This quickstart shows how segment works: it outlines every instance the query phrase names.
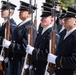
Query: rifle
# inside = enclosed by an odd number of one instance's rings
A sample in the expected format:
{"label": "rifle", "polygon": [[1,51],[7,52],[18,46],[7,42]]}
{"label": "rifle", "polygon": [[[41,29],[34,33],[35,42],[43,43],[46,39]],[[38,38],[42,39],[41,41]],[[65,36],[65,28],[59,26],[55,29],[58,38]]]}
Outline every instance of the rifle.
{"label": "rifle", "polygon": [[[5,39],[8,40],[9,40],[10,32],[10,26],[9,17],[10,13],[9,13],[6,24],[5,31]],[[4,75],[4,71],[3,66],[4,68],[5,62],[4,61],[0,61],[0,75]],[[3,47],[2,49],[3,53],[3,57],[6,58],[8,56],[8,52],[7,48]],[[9,8],[9,1],[7,0],[7,5]],[[10,10],[9,9],[9,11],[10,11]],[[2,56],[2,53],[1,54]],[[7,67],[7,64],[6,65]]]}
{"label": "rifle", "polygon": [[[37,11],[36,9],[34,21],[34,25],[36,28],[37,30]],[[35,0],[34,5],[36,7],[37,7],[36,0]]]}
{"label": "rifle", "polygon": [[[21,75],[29,75],[30,71],[31,73],[30,67],[32,63],[32,55],[31,55],[27,53],[26,54],[24,62],[23,69]],[[33,28],[31,26],[29,29],[28,40],[28,44],[32,46],[33,46]],[[31,6],[31,0],[30,0],[30,4],[29,9],[30,7],[29,13],[33,12],[32,11]],[[24,70],[24,65],[28,65],[29,66],[25,69]],[[33,13],[31,17],[33,20]],[[31,22],[30,23],[31,25]]]}
{"label": "rifle", "polygon": [[[50,52],[49,50],[50,53],[55,54],[55,44],[56,40],[55,35],[55,31],[52,31],[51,34],[50,47]],[[53,63],[49,63],[48,67],[48,71],[50,75],[52,75],[55,69],[55,65]]]}
{"label": "rifle", "polygon": [[[53,54],[55,54],[55,47],[56,43],[55,45],[56,41],[56,30],[55,17],[55,1],[53,0],[53,4],[52,13],[52,17],[54,17],[54,27],[52,29],[50,42],[50,51],[49,52]],[[48,68],[48,70],[47,70],[49,73],[51,75],[54,73],[55,68],[55,64],[51,63],[49,63]]]}
{"label": "rifle", "polygon": [[[32,55],[31,55],[27,53],[26,54],[25,59],[22,72],[21,75],[29,75],[30,71],[30,67],[32,63]],[[28,45],[29,43],[32,47],[33,43],[33,41],[32,38],[33,40],[32,34],[33,36],[33,31],[32,27],[29,28],[28,41]],[[29,66],[25,69],[24,68],[25,65]]]}
{"label": "rifle", "polygon": [[34,25],[37,29],[37,19],[35,14]]}

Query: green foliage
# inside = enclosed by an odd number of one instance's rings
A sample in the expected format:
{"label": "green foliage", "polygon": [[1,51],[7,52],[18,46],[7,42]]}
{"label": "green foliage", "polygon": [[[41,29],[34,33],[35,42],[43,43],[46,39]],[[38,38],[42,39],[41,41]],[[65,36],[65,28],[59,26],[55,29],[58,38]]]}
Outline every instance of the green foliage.
{"label": "green foliage", "polygon": [[74,0],[61,0],[61,6],[64,7],[68,6],[73,7],[74,7]]}
{"label": "green foliage", "polygon": [[[61,1],[61,7],[66,7],[67,6],[74,7],[75,1],[76,0],[58,0],[60,3]],[[47,3],[51,3],[52,0],[46,0]],[[57,1],[57,0],[56,0],[56,1]]]}

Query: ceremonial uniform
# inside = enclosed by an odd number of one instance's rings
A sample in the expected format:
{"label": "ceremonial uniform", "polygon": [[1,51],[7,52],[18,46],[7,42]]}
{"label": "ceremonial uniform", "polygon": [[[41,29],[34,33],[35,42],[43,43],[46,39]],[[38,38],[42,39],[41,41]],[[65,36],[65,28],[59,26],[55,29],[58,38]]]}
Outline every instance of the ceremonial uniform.
{"label": "ceremonial uniform", "polygon": [[[19,74],[22,71],[21,69],[22,69],[22,66],[21,65],[24,63],[22,61],[25,56],[25,50],[26,50],[26,47],[25,46],[26,44],[28,44],[28,34],[29,34],[29,29],[31,27],[33,28],[33,43],[35,41],[35,38],[36,38],[36,30],[35,27],[34,27],[33,22],[30,20],[22,25],[20,26],[17,26],[13,34],[13,36],[11,41],[13,42],[11,44],[9,48],[10,52],[12,52],[11,60],[13,61],[11,63],[13,62],[13,66],[11,67],[11,70],[12,70],[12,75],[21,75]],[[20,72],[18,71],[18,68],[19,68],[19,63],[20,63]],[[32,22],[32,23],[31,22]],[[31,24],[30,23],[31,23]],[[19,73],[18,72],[19,72]]]}
{"label": "ceremonial uniform", "polygon": [[[55,71],[56,75],[73,75],[74,72],[76,68],[76,15],[75,17],[76,13],[76,10],[70,7],[69,6],[65,16],[65,25],[64,25],[66,29],[66,35],[64,32],[64,36],[60,38],[62,39],[60,40],[57,48],[56,55],[54,55],[50,53],[48,56],[48,61],[54,64],[55,64]],[[72,21],[72,25],[71,23]],[[52,59],[54,60],[51,60]]]}
{"label": "ceremonial uniform", "polygon": [[[8,16],[11,17],[13,14],[16,7],[17,6],[9,2],[8,4],[6,1],[1,1],[2,2],[2,7],[1,7],[1,17],[4,19],[4,22],[2,23],[2,26],[0,27],[0,49],[2,51],[2,42],[4,38],[6,38],[7,35],[5,34],[6,32],[5,33],[6,25],[8,21],[10,25],[10,29],[9,30],[10,30],[10,34],[9,34],[9,40],[11,40],[13,32],[17,25],[16,25],[16,23],[13,18],[10,18],[8,19]],[[4,59],[5,64],[2,65],[4,66],[3,68],[5,69],[3,69],[4,70],[5,75],[9,75],[9,71],[10,71],[9,68],[10,67],[10,62],[9,59],[10,59],[10,55],[12,54],[9,51],[4,58],[6,58]],[[10,8],[8,8],[7,3],[8,5],[10,4],[10,6],[9,6]],[[11,14],[10,14],[10,11],[11,11]],[[8,60],[5,60],[5,59],[8,59]],[[9,16],[9,14],[11,15]],[[11,10],[9,11],[9,10]],[[9,11],[9,12],[8,12]],[[3,54],[4,55],[4,54]]]}
{"label": "ceremonial uniform", "polygon": [[[2,39],[5,38],[5,30],[7,19],[2,23],[2,26],[0,28],[0,51],[2,48]],[[8,9],[7,5],[6,7],[7,2],[5,1],[1,1],[2,3],[1,11],[9,10],[10,9],[15,10],[16,5],[15,7],[15,5],[10,3],[10,8]],[[9,19],[10,25],[10,37],[9,38],[11,39],[12,34],[16,26],[17,26],[16,23],[13,18],[11,18]],[[7,17],[8,19],[8,16]],[[4,17],[4,19],[5,19],[5,18]]]}
{"label": "ceremonial uniform", "polygon": [[[32,41],[33,39],[33,45],[37,34],[36,29],[36,28],[33,23],[31,18],[31,14],[33,13],[36,8],[37,7],[31,6],[33,5],[29,6],[31,5],[25,2],[21,1],[20,0],[21,5],[20,3],[20,8],[18,9],[19,11],[19,16],[22,21],[15,29],[12,35],[11,43],[9,45],[9,52],[11,53],[10,64],[10,75],[21,75],[23,64],[25,59],[24,59],[26,52],[25,53],[26,49],[26,45],[28,44],[28,38],[29,40],[28,36],[29,32],[29,28],[32,27],[33,33],[32,32],[33,36],[32,39],[33,37]],[[6,47],[8,46],[3,45]],[[30,10],[31,7],[31,12]],[[5,41],[7,41],[6,39]],[[10,42],[9,40],[8,42]],[[23,14],[24,13],[26,14]]]}
{"label": "ceremonial uniform", "polygon": [[[48,21],[49,19],[51,21],[52,20],[51,16],[51,12],[52,12],[48,3],[47,6],[43,5],[42,7],[43,9],[41,17],[42,17],[41,21],[41,25],[43,28],[39,30],[39,34],[38,32],[35,43],[34,48],[30,47],[32,46],[27,45],[26,52],[32,55],[33,61],[33,65],[34,75],[44,75],[46,67],[47,61],[47,56],[49,52],[49,42],[51,38],[51,36],[52,28],[54,24],[53,23]],[[46,24],[47,25],[43,24],[45,23],[46,20],[46,23],[50,23],[48,25]],[[58,36],[56,36],[57,41],[58,41],[58,37],[57,39]],[[46,27],[43,26],[45,25]]]}
{"label": "ceremonial uniform", "polygon": [[64,22],[65,17],[64,17],[66,13],[66,10],[62,9],[62,13],[59,18],[60,20],[61,27],[58,31],[60,36],[60,41],[62,37],[63,38],[66,33],[66,30],[64,26],[65,23]]}

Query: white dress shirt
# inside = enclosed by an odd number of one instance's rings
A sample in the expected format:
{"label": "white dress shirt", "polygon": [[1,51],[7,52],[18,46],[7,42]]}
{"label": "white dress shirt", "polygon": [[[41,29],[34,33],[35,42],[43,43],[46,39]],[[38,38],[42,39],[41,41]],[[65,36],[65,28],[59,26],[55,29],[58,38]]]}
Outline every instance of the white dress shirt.
{"label": "white dress shirt", "polygon": [[76,27],[74,28],[69,31],[67,31],[65,37],[64,35],[64,39],[68,36],[75,30],[76,30]]}
{"label": "white dress shirt", "polygon": [[27,22],[31,20],[31,18],[29,18],[25,20],[18,25],[20,26]]}
{"label": "white dress shirt", "polygon": [[44,29],[43,27],[42,34],[48,29],[51,27],[53,27],[53,25],[51,24],[46,27]]}
{"label": "white dress shirt", "polygon": [[58,32],[61,33],[65,28],[66,27],[62,26],[61,30]]}

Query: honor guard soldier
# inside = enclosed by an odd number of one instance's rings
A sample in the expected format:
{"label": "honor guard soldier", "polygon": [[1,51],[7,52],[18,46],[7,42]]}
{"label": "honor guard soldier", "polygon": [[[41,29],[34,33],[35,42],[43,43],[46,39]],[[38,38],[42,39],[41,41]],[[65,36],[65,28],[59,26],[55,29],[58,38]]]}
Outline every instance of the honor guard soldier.
{"label": "honor guard soldier", "polygon": [[[8,16],[10,17],[10,39],[11,39],[12,34],[16,26],[16,22],[12,19],[14,18],[11,18],[13,16],[15,8],[16,8],[16,5],[15,5],[11,3],[9,3],[10,7],[10,9],[7,5],[9,4],[5,1],[1,1],[2,3],[1,12],[1,16],[4,20],[3,24],[2,22],[2,27],[0,27],[0,44],[1,42],[1,38],[2,40],[5,36],[5,29]],[[0,45],[0,51],[1,49],[1,43]],[[9,10],[10,10],[10,11],[9,12]],[[9,16],[9,14],[10,14],[10,15]]]}
{"label": "honor guard soldier", "polygon": [[55,71],[56,75],[73,75],[74,72],[76,68],[76,10],[74,8],[68,7],[68,9],[67,9],[64,21],[65,22],[64,26],[66,29],[67,30],[65,35],[63,37],[59,42],[56,53],[56,55],[54,55],[51,53],[48,54],[48,58],[47,61],[52,63],[55,64]]}
{"label": "honor guard soldier", "polygon": [[47,6],[43,5],[42,8],[43,8],[41,17],[41,21],[42,31],[40,31],[37,35],[34,47],[33,47],[29,45],[27,45],[26,50],[27,53],[31,54],[33,59],[33,63],[34,75],[44,75],[47,62],[47,56],[49,52],[49,47],[50,33],[52,32],[52,28],[54,25],[54,17],[53,19],[52,14],[51,8],[48,3]]}
{"label": "honor guard soldier", "polygon": [[[9,30],[10,32],[9,36],[10,34],[9,39],[10,41],[12,37],[12,34],[17,25],[16,24],[16,23],[12,17],[14,13],[16,7],[17,6],[13,4],[9,2],[9,3],[5,1],[1,1],[2,5],[0,11],[1,9],[1,16],[4,20],[4,22],[3,22],[1,27],[0,28],[0,51],[2,51],[2,39],[5,38],[6,34],[5,36],[5,31],[8,20],[8,18],[9,16],[10,28]],[[5,75],[9,75],[9,70],[8,69],[10,66],[10,64],[7,65],[9,66],[4,66]],[[8,60],[10,60],[11,53],[10,52],[6,58],[9,59],[6,61],[4,59],[5,63],[9,63],[9,61]]]}
{"label": "honor guard soldier", "polygon": [[61,25],[59,29],[58,27],[59,30],[57,31],[60,33],[65,29],[64,25],[64,21],[65,17],[64,17],[66,13],[66,10],[62,9],[61,12],[60,17],[59,15],[60,25]]}
{"label": "honor guard soldier", "polygon": [[65,22],[64,19],[65,21],[66,10],[64,9],[63,8],[61,14],[59,18],[61,26],[58,32],[59,32],[60,38],[64,36],[66,34],[66,30],[64,26]]}
{"label": "honor guard soldier", "polygon": [[[40,7],[47,6],[48,6],[52,8],[53,7],[52,4],[44,3],[43,2],[43,6]],[[41,32],[43,28],[41,25],[41,22],[38,28],[38,32]]]}
{"label": "honor guard soldier", "polygon": [[34,12],[36,8],[35,6],[34,8],[34,6],[22,1],[20,1],[20,8],[18,9],[19,11],[19,17],[22,21],[15,29],[13,33],[11,41],[7,41],[5,38],[3,41],[3,46],[9,49],[9,53],[10,51],[12,53],[11,60],[11,64],[10,62],[11,68],[10,66],[11,74],[9,75],[21,75],[22,67],[23,61],[22,63],[24,56],[25,58],[26,51],[25,53],[26,47],[27,43],[28,45],[28,40],[29,28],[32,27],[33,31],[33,44],[35,40],[37,34],[36,29],[34,25],[31,17]]}

